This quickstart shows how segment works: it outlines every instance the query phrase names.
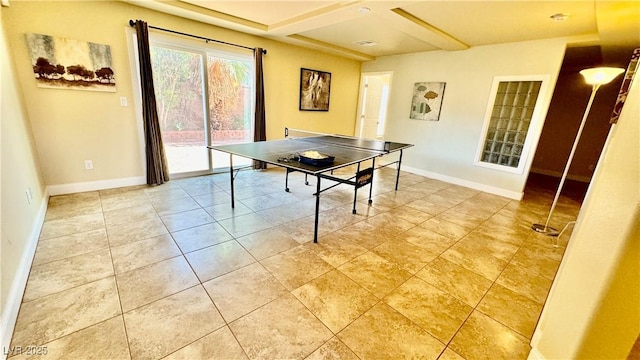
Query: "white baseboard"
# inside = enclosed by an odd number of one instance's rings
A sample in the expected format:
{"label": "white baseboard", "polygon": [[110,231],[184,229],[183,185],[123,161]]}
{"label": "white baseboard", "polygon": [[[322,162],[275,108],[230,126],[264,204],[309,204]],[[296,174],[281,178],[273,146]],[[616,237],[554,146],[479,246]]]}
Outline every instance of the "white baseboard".
{"label": "white baseboard", "polygon": [[[39,237],[45,218],[49,198],[49,194],[45,191],[45,196],[44,196],[34,223],[33,229],[27,240],[26,246],[19,263],[17,270],[10,287],[4,307],[2,310],[2,317],[0,325],[0,334],[2,334],[1,345],[3,350],[9,349],[18,314],[20,307],[37,246]],[[5,360],[7,351],[2,351],[2,355],[1,359]]]}
{"label": "white baseboard", "polygon": [[523,198],[524,192],[516,192],[492,186],[445,175],[420,169],[410,167],[406,166],[402,166],[402,170],[408,172],[453,184],[462,186],[497,195],[520,201]]}
{"label": "white baseboard", "polygon": [[135,177],[114,179],[87,182],[52,185],[48,185],[47,190],[51,196],[58,195],[92,191],[116,188],[130,186],[141,185],[146,184],[146,179],[143,175],[139,177]]}

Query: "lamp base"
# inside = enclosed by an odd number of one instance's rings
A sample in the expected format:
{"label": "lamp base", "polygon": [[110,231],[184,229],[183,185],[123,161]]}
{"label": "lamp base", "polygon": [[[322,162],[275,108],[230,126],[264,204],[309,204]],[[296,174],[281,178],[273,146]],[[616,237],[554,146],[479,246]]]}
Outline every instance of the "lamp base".
{"label": "lamp base", "polygon": [[541,233],[548,236],[558,236],[560,232],[556,229],[551,227],[546,226],[543,224],[533,224],[531,228],[535,231],[539,233]]}

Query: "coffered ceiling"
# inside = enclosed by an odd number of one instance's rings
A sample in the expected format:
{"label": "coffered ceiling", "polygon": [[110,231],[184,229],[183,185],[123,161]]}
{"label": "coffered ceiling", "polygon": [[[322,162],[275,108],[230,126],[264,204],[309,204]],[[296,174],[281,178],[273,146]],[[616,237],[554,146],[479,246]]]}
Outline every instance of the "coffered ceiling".
{"label": "coffered ceiling", "polygon": [[640,47],[640,1],[519,1],[515,0],[507,1],[352,1],[214,1],[194,0],[174,1],[152,0],[124,0],[130,3],[215,25],[362,60],[371,60],[379,56],[438,50],[455,51],[483,45],[562,37],[568,38],[570,46],[602,46],[603,52]]}

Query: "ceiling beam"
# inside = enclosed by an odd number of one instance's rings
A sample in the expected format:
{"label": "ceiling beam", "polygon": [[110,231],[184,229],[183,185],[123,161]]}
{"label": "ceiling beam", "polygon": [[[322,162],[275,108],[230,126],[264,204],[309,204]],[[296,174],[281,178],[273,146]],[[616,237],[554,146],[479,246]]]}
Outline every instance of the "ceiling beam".
{"label": "ceiling beam", "polygon": [[465,50],[470,48],[470,46],[449,34],[426,22],[399,8],[394,8],[387,12],[380,15],[390,22],[390,25],[410,36],[443,50]]}

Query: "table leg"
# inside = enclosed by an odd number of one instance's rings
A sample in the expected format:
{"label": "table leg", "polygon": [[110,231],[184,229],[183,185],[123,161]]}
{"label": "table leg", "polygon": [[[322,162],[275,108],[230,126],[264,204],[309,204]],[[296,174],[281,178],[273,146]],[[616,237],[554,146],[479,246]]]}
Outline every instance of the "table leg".
{"label": "table leg", "polygon": [[321,185],[320,186],[321,179],[320,175],[317,175],[317,183],[316,202],[315,212],[314,233],[314,243],[317,243],[318,237],[319,214],[320,197]]}
{"label": "table leg", "polygon": [[373,158],[372,161],[372,168],[373,170],[371,176],[371,181],[369,185],[370,185],[369,194],[368,204],[371,205],[372,203],[372,189],[374,177],[375,171],[375,158]]}
{"label": "table leg", "polygon": [[353,207],[352,214],[356,214],[356,207],[357,197],[358,183],[357,185],[358,174],[360,171],[360,163],[359,161],[357,165],[356,176],[356,183],[354,186],[354,194]]}
{"label": "table leg", "polygon": [[398,188],[399,178],[400,174],[403,151],[401,148],[400,152],[397,169],[397,173],[396,180],[395,189],[397,192]]}
{"label": "table leg", "polygon": [[229,154],[230,158],[229,166],[230,170],[230,178],[231,198],[231,207],[233,208],[235,207],[234,192],[234,180],[233,165],[233,161],[232,159],[233,155],[231,154]]}

